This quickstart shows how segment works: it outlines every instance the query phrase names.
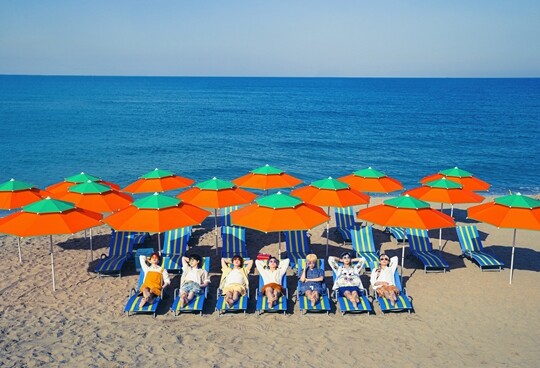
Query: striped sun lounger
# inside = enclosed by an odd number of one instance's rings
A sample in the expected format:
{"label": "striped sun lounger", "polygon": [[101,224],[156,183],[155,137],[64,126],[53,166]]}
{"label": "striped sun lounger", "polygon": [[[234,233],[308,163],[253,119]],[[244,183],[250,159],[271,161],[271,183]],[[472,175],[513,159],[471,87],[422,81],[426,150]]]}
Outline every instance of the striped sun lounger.
{"label": "striped sun lounger", "polygon": [[393,236],[396,241],[396,243],[403,243],[407,241],[406,233],[406,229],[401,227],[387,227],[385,230],[386,232],[391,234],[391,236]]}
{"label": "striped sun lounger", "polygon": [[223,226],[222,229],[222,258],[231,258],[235,255],[239,255],[246,259],[247,255],[245,237],[245,229],[240,227],[234,226]]}
{"label": "striped sun lounger", "polygon": [[[320,312],[325,313],[328,315],[331,308],[329,296],[329,292],[327,288],[325,288],[325,292],[321,295],[317,304],[313,307],[307,297],[298,295],[298,302],[299,308],[301,313],[304,314],[308,312]],[[304,268],[308,266],[305,259],[298,259],[298,275],[301,275]],[[320,268],[324,270],[324,259],[318,259],[316,267]],[[298,281],[298,290],[300,287],[300,281]]]}
{"label": "striped sun lounger", "polygon": [[374,291],[374,294],[383,314],[389,312],[397,312],[406,311],[410,314],[413,309],[411,301],[406,292],[405,287],[403,289],[400,281],[399,274],[396,269],[394,276],[394,282],[396,286],[400,291],[400,294],[395,304],[392,308],[390,301],[383,297],[379,297]]}
{"label": "striped sun lounger", "polygon": [[165,232],[163,251],[163,267],[168,271],[177,272],[182,269],[182,257],[186,252],[192,229],[191,227],[183,227]]}
{"label": "striped sun lounger", "polygon": [[111,236],[109,247],[109,255],[102,254],[101,258],[94,271],[99,274],[97,276],[116,274],[117,273],[121,278],[121,271],[124,264],[130,257],[133,258],[133,247],[136,241],[140,241],[142,236],[140,233],[126,232],[117,232],[113,230]]}
{"label": "striped sun lounger", "polygon": [[307,231],[304,230],[300,231],[284,231],[285,239],[285,243],[287,255],[290,261],[290,267],[295,268],[297,264],[299,259],[305,259],[307,255],[311,253],[310,246],[310,242],[309,237]]}
{"label": "striped sun lounger", "polygon": [[358,257],[363,257],[367,260],[366,269],[372,270],[376,269],[379,265],[379,252],[375,248],[373,237],[372,226],[360,227],[358,226],[351,229],[350,231],[352,242],[352,248],[356,253]]}
{"label": "striped sun lounger", "polygon": [[406,234],[409,244],[411,255],[419,259],[424,265],[425,272],[441,271],[444,272],[449,268],[449,266],[445,259],[437,252],[433,251],[432,245],[429,239],[428,233],[426,230],[416,229],[407,229]]}
{"label": "striped sun lounger", "polygon": [[473,224],[468,226],[457,226],[456,229],[463,256],[475,261],[478,264],[482,271],[500,271],[504,265],[504,264],[492,255],[487,253],[485,248],[483,246],[477,228]]}
{"label": "striped sun lounger", "polygon": [[[176,287],[174,294],[174,300],[170,310],[177,316],[182,313],[198,313],[202,316],[205,301],[208,297],[208,286],[204,290],[204,294],[197,296],[192,300],[188,304],[181,308],[179,303],[180,301],[180,289]],[[210,271],[210,257],[203,257],[202,268],[208,272]]]}
{"label": "striped sun lounger", "polygon": [[131,290],[129,298],[124,309],[124,311],[128,316],[136,314],[147,313],[152,313],[155,319],[157,312],[157,308],[159,304],[163,298],[163,288],[162,290],[162,294],[154,299],[152,303],[148,303],[141,308],[139,307],[142,297],[143,296],[139,296],[141,286],[144,281],[145,273],[141,268],[137,288]]}
{"label": "striped sun lounger", "polygon": [[283,294],[271,309],[268,305],[268,301],[266,295],[262,294],[262,288],[264,284],[262,277],[259,274],[259,286],[256,293],[257,302],[256,309],[259,315],[265,312],[274,312],[286,314],[288,307],[287,302],[288,298],[287,279],[286,273],[284,274],[281,281],[281,285],[283,286]]}
{"label": "striped sun lounger", "polygon": [[351,241],[350,229],[357,225],[355,219],[355,214],[354,209],[351,205],[350,207],[336,208],[334,212],[336,221],[336,228],[341,235],[344,243],[352,242]]}

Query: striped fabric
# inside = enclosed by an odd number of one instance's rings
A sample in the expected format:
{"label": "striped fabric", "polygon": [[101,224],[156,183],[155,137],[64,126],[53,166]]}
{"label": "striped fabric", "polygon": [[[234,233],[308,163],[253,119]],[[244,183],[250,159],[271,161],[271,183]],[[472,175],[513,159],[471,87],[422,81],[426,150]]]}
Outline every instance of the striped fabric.
{"label": "striped fabric", "polygon": [[129,316],[134,314],[145,313],[152,313],[154,318],[156,317],[157,308],[162,299],[163,295],[156,297],[151,304],[147,304],[142,308],[139,307],[142,296],[139,296],[140,288],[144,280],[145,275],[143,270],[141,270],[140,273],[137,288],[137,292],[130,296],[125,306],[124,310]]}
{"label": "striped fabric", "polygon": [[301,231],[284,231],[285,239],[285,243],[287,255],[290,261],[291,268],[294,268],[298,262],[299,259],[305,259],[308,254],[312,253],[310,249],[310,241],[306,231],[305,230]]}
{"label": "striped fabric", "polygon": [[[172,310],[176,317],[179,313],[189,312],[193,312],[202,314],[203,309],[206,298],[207,300],[208,287],[204,289],[204,294],[197,296],[181,309],[180,304],[180,290],[177,288],[175,291],[175,298],[171,307],[171,312]],[[203,257],[202,269],[207,270],[205,271],[210,272],[210,257]]]}
{"label": "striped fabric", "polygon": [[342,237],[344,242],[350,242],[351,238],[349,230],[356,225],[354,207],[350,206],[352,207],[335,208],[336,228],[340,233]]}
{"label": "striped fabric", "polygon": [[233,226],[231,219],[230,213],[240,208],[240,206],[232,206],[228,207],[225,207],[221,209],[222,215],[222,226]]}
{"label": "striped fabric", "polygon": [[375,244],[373,238],[373,232],[372,226],[368,226],[362,227],[357,226],[352,228],[351,228],[350,232],[352,241],[352,248],[356,253],[358,257],[363,257],[367,260],[366,270],[371,270],[376,269],[379,265],[379,252],[375,248]]}
{"label": "striped fabric", "polygon": [[[320,296],[319,301],[315,306],[312,306],[310,300],[305,296],[298,296],[298,302],[300,311],[304,313],[311,312],[325,312],[328,314],[331,308],[328,292],[326,291]],[[298,266],[298,275],[302,275],[302,270],[307,266],[306,259],[299,259],[297,264]],[[317,262],[316,267],[321,268],[324,272],[325,263],[323,259],[318,259]],[[298,281],[298,286],[297,291],[300,287],[300,281]]]}
{"label": "striped fabric", "polygon": [[463,255],[475,261],[480,267],[482,271],[495,270],[500,271],[504,265],[504,264],[493,256],[485,252],[485,249],[482,244],[477,228],[473,224],[468,226],[457,226],[456,229]]}
{"label": "striped fabric", "polygon": [[287,285],[286,273],[281,280],[281,285],[284,287],[283,294],[271,309],[268,305],[268,299],[261,291],[264,284],[263,280],[261,276],[259,276],[259,286],[257,292],[257,302],[256,309],[259,314],[266,312],[281,312],[286,313],[288,308],[287,301],[288,296]]}
{"label": "striped fabric", "polygon": [[111,235],[111,239],[109,247],[109,256],[102,255],[102,258],[97,265],[94,271],[99,274],[108,273],[118,273],[121,277],[121,270],[128,257],[132,256],[134,241],[134,237],[132,237],[130,232],[116,232],[113,230]]}
{"label": "striped fabric", "polygon": [[182,256],[186,253],[188,244],[192,229],[191,227],[184,227],[165,232],[163,252],[163,267],[169,271],[179,271],[182,267]]}
{"label": "striped fabric", "polygon": [[133,239],[133,244],[136,245],[143,244],[146,240],[146,239],[149,235],[149,233],[145,232],[128,232],[129,235],[127,235]]}
{"label": "striped fabric", "polygon": [[396,286],[401,292],[395,305],[392,308],[390,301],[384,297],[380,297],[375,293],[377,301],[383,313],[390,312],[394,312],[407,311],[409,314],[413,309],[411,302],[405,291],[402,287],[397,269],[395,270],[394,277],[394,282]]}
{"label": "striped fabric", "polygon": [[426,230],[416,229],[407,229],[406,234],[409,244],[411,254],[419,259],[424,265],[425,272],[439,270],[445,272],[449,265],[438,252],[434,252],[430,241],[428,233]]}
{"label": "striped fabric", "polygon": [[239,255],[246,259],[247,255],[245,237],[245,229],[240,227],[232,226],[223,226],[222,229],[222,258],[231,258],[235,255]]}
{"label": "striped fabric", "polygon": [[407,241],[406,233],[406,229],[401,227],[387,227],[386,230],[388,232],[396,239],[396,243],[400,243],[399,242],[403,243]]}

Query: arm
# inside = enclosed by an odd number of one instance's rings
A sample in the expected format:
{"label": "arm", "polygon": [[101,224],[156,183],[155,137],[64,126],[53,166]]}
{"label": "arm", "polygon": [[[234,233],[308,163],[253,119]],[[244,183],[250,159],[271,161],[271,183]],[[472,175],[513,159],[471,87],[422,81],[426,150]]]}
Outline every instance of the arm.
{"label": "arm", "polygon": [[306,277],[306,281],[318,282],[322,282],[324,279],[324,271],[323,271],[319,269],[322,272],[320,272],[322,275],[318,277],[314,278],[307,279]]}
{"label": "arm", "polygon": [[169,284],[171,283],[170,278],[168,272],[166,269],[163,269],[162,273],[164,285],[165,286],[171,285]]}
{"label": "arm", "polygon": [[188,260],[189,262],[189,258],[185,256],[183,256],[182,259],[182,268],[184,269],[188,267],[189,265]]}
{"label": "arm", "polygon": [[364,257],[358,257],[360,258],[355,258],[351,261],[356,262],[358,262],[353,266],[358,274],[360,274],[365,265],[366,261]]}
{"label": "arm", "polygon": [[396,270],[398,265],[398,258],[397,256],[393,256],[390,260],[390,264],[389,265],[392,270],[392,273],[395,273]]}
{"label": "arm", "polygon": [[252,260],[248,260],[244,262],[244,266],[247,272],[246,271],[246,275],[247,273],[248,275],[251,270],[254,264],[254,261]]}
{"label": "arm", "polygon": [[304,268],[302,271],[302,273],[299,279],[299,281],[303,283],[307,281],[306,278],[306,273],[307,268]]}
{"label": "arm", "polygon": [[146,255],[140,255],[139,257],[141,268],[145,274],[148,270],[147,257]]}
{"label": "arm", "polygon": [[203,288],[207,287],[210,283],[210,278],[208,272],[205,270],[201,270],[203,271],[202,276],[202,283],[200,284],[201,288]]}
{"label": "arm", "polygon": [[[262,274],[264,272],[265,268],[265,262],[264,262],[261,260],[256,260],[255,263],[255,265],[260,274]],[[247,264],[247,261],[246,262]]]}
{"label": "arm", "polygon": [[230,263],[231,263],[229,259],[223,258],[221,258],[221,263],[222,269],[226,269]]}
{"label": "arm", "polygon": [[328,262],[330,266],[335,273],[337,273],[339,266],[338,264],[339,260],[338,258],[333,256],[329,256],[328,258]]}

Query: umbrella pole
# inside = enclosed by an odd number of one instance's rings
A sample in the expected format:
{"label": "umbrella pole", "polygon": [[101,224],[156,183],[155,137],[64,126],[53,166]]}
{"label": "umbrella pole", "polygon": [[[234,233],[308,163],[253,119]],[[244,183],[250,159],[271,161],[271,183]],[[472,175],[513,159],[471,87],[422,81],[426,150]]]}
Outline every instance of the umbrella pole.
{"label": "umbrella pole", "polygon": [[19,256],[19,260],[22,265],[22,257],[20,243],[20,237],[17,237],[18,250]]}
{"label": "umbrella pole", "polygon": [[51,261],[52,271],[52,275],[53,291],[55,291],[56,290],[55,285],[55,280],[54,261],[54,257],[53,246],[52,235],[50,235],[50,247]]}
{"label": "umbrella pole", "polygon": [[218,237],[217,214],[217,209],[214,209],[215,229],[214,227],[215,233],[215,239],[216,251],[216,255],[218,255]]}
{"label": "umbrella pole", "polygon": [[405,248],[405,242],[402,242],[402,255],[401,266],[400,279],[402,285],[403,283],[403,272],[404,266]]}
{"label": "umbrella pole", "polygon": [[329,241],[329,231],[330,213],[330,207],[328,207],[327,213],[329,217],[329,220],[327,222],[327,230],[326,247],[326,258],[328,257]]}
{"label": "umbrella pole", "polygon": [[281,231],[278,231],[278,259],[281,260]]}
{"label": "umbrella pole", "polygon": [[158,251],[161,256],[161,233],[158,232],[157,234],[158,240]]}
{"label": "umbrella pole", "polygon": [[510,285],[512,284],[513,272],[514,257],[515,247],[515,242],[517,229],[514,229],[513,240],[512,250],[511,261],[511,266],[509,283]]}
{"label": "umbrella pole", "polygon": [[89,242],[90,248],[91,262],[93,262],[93,252],[92,235],[92,229],[90,229],[89,232]]}
{"label": "umbrella pole", "polygon": [[[440,228],[439,231],[439,254],[441,251],[442,235],[442,228]],[[441,212],[443,212],[443,203],[441,203]]]}

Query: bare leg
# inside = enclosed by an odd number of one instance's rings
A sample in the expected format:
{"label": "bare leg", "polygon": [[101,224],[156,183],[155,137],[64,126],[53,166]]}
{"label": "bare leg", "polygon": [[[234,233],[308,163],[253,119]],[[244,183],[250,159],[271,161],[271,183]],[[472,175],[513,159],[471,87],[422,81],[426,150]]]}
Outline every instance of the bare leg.
{"label": "bare leg", "polygon": [[144,288],[142,291],[143,296],[140,302],[139,307],[140,308],[144,307],[144,306],[148,301],[151,294],[149,288]]}
{"label": "bare leg", "polygon": [[225,299],[228,306],[231,307],[234,305],[233,294],[232,292],[227,292],[225,296]]}
{"label": "bare leg", "polygon": [[187,303],[186,298],[187,295],[185,291],[181,293],[180,298],[179,304],[182,309]]}
{"label": "bare leg", "polygon": [[187,304],[193,300],[195,296],[195,293],[192,291],[190,291],[187,297],[187,301],[186,305]]}
{"label": "bare leg", "polygon": [[273,307],[275,300],[274,290],[272,288],[268,287],[269,288],[266,288],[265,294],[268,300],[268,304],[269,308],[273,308]]}
{"label": "bare leg", "polygon": [[358,303],[354,297],[354,295],[348,290],[344,292],[343,295],[353,304],[354,308],[356,308]]}
{"label": "bare leg", "polygon": [[238,291],[234,291],[232,301],[233,301],[233,305],[236,301],[238,301],[240,297],[240,293]]}

